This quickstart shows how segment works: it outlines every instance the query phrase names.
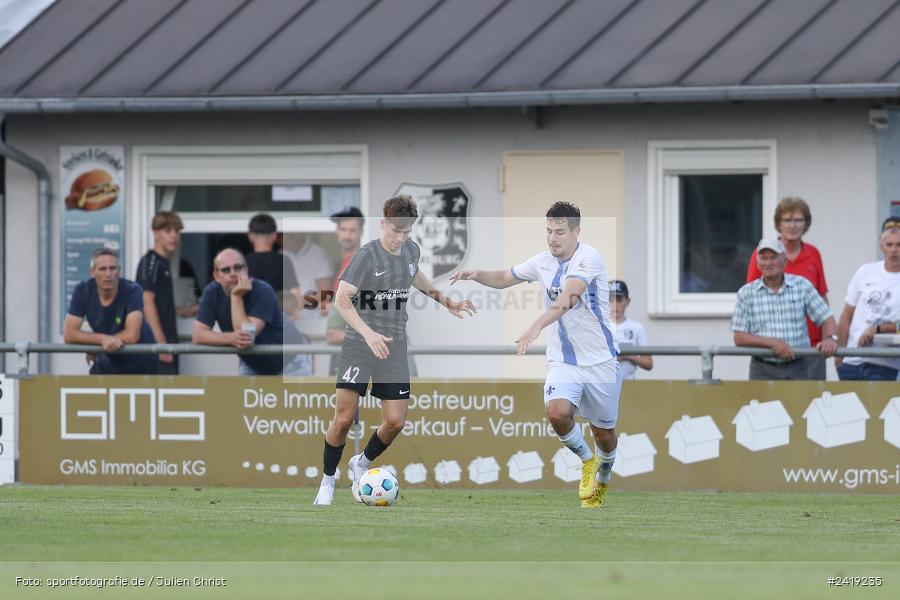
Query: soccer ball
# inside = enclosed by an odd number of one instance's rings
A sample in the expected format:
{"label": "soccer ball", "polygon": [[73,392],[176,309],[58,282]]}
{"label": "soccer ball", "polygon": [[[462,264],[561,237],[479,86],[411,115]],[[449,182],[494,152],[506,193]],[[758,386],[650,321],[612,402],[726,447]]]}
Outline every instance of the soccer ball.
{"label": "soccer ball", "polygon": [[361,501],[368,506],[385,507],[392,505],[396,500],[399,494],[400,485],[394,474],[384,469],[378,468],[370,468],[360,479],[358,489]]}

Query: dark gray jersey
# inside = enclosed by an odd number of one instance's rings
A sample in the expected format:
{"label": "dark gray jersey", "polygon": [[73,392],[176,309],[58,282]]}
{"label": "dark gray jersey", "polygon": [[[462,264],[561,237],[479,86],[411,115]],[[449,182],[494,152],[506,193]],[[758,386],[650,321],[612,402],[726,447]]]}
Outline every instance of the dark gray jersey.
{"label": "dark gray jersey", "polygon": [[[385,250],[378,239],[361,246],[340,278],[357,287],[358,291],[353,298],[353,303],[363,321],[375,331],[395,339],[405,339],[405,328],[407,320],[407,304],[413,279],[418,272],[420,248],[409,239],[403,244],[399,255],[394,255]],[[358,341],[363,339],[355,330],[348,326],[346,339]]]}

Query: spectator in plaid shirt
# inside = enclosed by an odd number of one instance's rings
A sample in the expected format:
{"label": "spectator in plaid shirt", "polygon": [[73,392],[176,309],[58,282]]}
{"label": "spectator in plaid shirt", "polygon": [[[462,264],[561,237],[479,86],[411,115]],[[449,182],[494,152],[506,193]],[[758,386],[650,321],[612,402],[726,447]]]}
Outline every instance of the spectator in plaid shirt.
{"label": "spectator in plaid shirt", "polygon": [[814,379],[815,357],[797,357],[792,349],[811,347],[806,320],[807,316],[822,329],[822,340],[815,346],[825,358],[833,356],[837,348],[837,325],[831,310],[811,283],[803,277],[784,273],[786,262],[785,248],[779,240],[762,239],[757,248],[757,261],[762,277],[745,285],[739,290],[731,327],[736,345],[771,349],[778,357],[752,357],[749,374],[750,380],[801,380]]}

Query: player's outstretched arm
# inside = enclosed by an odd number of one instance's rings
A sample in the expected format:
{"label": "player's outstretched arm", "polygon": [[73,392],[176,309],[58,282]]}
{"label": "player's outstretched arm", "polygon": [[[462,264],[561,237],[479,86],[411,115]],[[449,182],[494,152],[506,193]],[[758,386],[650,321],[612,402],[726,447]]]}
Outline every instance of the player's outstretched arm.
{"label": "player's outstretched arm", "polygon": [[474,304],[469,300],[464,300],[460,302],[456,302],[435,288],[429,278],[418,271],[413,281],[413,286],[430,297],[435,301],[448,309],[450,313],[458,318],[462,318],[463,311],[473,317],[476,311]]}
{"label": "player's outstretched arm", "polygon": [[386,359],[390,353],[387,345],[392,339],[376,332],[363,321],[351,300],[359,289],[345,280],[341,280],[339,284],[335,299],[335,306],[345,322],[363,337],[375,356],[381,359]]}
{"label": "player's outstretched arm", "polygon": [[494,271],[472,270],[456,271],[449,279],[451,286],[458,281],[470,280],[474,281],[482,285],[496,289],[503,289],[524,282],[512,275],[511,271],[507,270]]}
{"label": "player's outstretched arm", "polygon": [[588,285],[585,281],[576,277],[570,277],[565,280],[563,288],[554,303],[516,340],[517,346],[517,355],[524,355],[531,343],[539,336],[541,331],[548,325],[558,320],[571,308],[576,305]]}

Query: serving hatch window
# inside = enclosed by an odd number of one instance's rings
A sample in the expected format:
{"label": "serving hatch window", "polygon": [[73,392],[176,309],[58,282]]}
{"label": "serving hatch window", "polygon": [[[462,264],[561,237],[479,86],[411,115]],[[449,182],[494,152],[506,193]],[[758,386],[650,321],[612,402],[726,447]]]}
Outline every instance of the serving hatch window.
{"label": "serving hatch window", "polygon": [[[184,222],[180,257],[192,267],[195,280],[191,286],[184,282],[179,287],[183,296],[189,288],[194,294],[210,282],[212,258],[222,249],[231,247],[246,253],[252,251],[247,235],[248,222],[256,214],[262,212],[271,214],[278,223],[280,233],[306,233],[331,256],[340,257],[340,252],[334,236],[330,215],[349,207],[360,208],[360,186],[355,183],[339,184],[302,183],[289,185],[155,185],[155,211],[177,211]],[[178,305],[189,304],[193,299],[189,297],[175,298]]]}

